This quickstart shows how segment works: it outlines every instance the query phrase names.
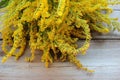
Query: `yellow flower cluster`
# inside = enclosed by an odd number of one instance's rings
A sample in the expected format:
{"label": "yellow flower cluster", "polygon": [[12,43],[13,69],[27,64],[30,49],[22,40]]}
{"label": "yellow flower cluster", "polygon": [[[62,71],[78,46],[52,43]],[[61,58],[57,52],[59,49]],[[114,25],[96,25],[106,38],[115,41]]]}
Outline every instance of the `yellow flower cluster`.
{"label": "yellow flower cluster", "polygon": [[[91,35],[91,31],[96,31],[102,33],[109,33],[109,29],[112,25],[116,26],[113,28],[120,30],[119,26],[120,24],[115,21],[115,19],[110,18],[109,15],[112,11],[113,10],[108,7],[109,3],[113,4],[114,3],[119,3],[115,1],[112,2],[107,0],[10,0],[9,5],[2,9],[1,11],[5,11],[5,13],[1,18],[3,22],[3,27],[1,31],[3,40],[2,49],[5,53],[6,55],[3,57],[2,62],[4,63],[7,59],[13,55],[15,55],[15,59],[18,59],[24,52],[28,42],[31,50],[31,57],[26,57],[25,60],[28,61],[32,62],[34,60],[35,56],[35,50],[42,50],[43,54],[41,60],[43,62],[45,62],[45,66],[48,67],[50,63],[52,63],[57,60],[64,61],[68,60],[76,65],[80,68],[89,72],[93,72],[82,66],[82,64],[77,60],[76,56],[80,53],[84,55],[89,47],[90,45],[90,41],[92,37]],[[79,40],[77,39],[84,39],[85,41],[83,45],[82,45],[79,49],[77,44],[75,43]],[[18,49],[20,50],[16,53],[17,48]],[[108,27],[103,25],[108,25]],[[8,49],[8,45],[10,49]]]}

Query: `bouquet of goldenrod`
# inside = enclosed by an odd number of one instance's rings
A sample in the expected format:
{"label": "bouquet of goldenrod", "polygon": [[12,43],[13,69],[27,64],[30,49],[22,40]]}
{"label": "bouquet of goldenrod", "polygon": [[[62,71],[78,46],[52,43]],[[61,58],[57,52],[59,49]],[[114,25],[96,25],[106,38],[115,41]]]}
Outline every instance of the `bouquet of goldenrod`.
{"label": "bouquet of goldenrod", "polygon": [[[85,54],[90,45],[90,41],[92,37],[91,35],[91,31],[93,31],[101,33],[108,33],[112,28],[120,30],[119,23],[115,21],[117,20],[114,18],[110,18],[109,16],[112,11],[113,10],[107,6],[110,4],[118,3],[117,0],[112,2],[107,0],[8,0],[7,5],[7,6],[1,9],[2,13],[4,10],[4,14],[1,18],[2,22],[2,30],[1,30],[3,42],[2,45],[2,49],[6,55],[3,57],[2,62],[4,63],[7,59],[13,55],[14,55],[16,60],[23,54],[28,43],[29,47],[30,45],[31,53],[31,57],[26,57],[25,60],[30,62],[34,60],[35,56],[35,50],[39,50],[43,51],[41,61],[45,62],[45,66],[48,67],[50,63],[52,63],[57,60],[64,61],[68,60],[76,65],[77,65],[77,67],[90,72],[92,71],[87,69],[88,68],[83,67],[79,60],[76,59],[77,54]],[[78,47],[77,43],[76,42],[80,39],[84,39],[85,41],[83,45],[79,48]],[[10,45],[11,49],[7,49]],[[17,48],[19,51],[16,52]]]}

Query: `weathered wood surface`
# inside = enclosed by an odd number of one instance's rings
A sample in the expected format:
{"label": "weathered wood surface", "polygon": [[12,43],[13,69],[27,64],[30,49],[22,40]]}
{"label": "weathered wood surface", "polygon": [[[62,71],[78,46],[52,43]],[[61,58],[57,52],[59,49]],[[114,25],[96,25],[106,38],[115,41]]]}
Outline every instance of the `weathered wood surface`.
{"label": "weathered wood surface", "polygon": [[[120,71],[120,49],[119,44],[120,46],[120,41],[118,40],[92,40],[91,42],[91,46],[89,50],[88,50],[86,55],[84,56],[78,55],[78,59],[82,62],[83,65],[90,69],[96,70],[95,71],[95,72],[91,74],[77,69],[74,65],[68,62],[60,63],[62,62],[56,62],[52,64],[51,64],[50,68],[45,68],[43,63],[40,62],[40,54],[38,51],[36,54],[36,58],[34,62],[32,63],[30,63],[24,62],[24,57],[30,55],[28,49],[26,50],[26,54],[23,55],[18,61],[14,61],[14,59],[12,56],[6,63],[2,64],[0,62],[0,80],[120,80],[120,75],[119,77]],[[3,53],[0,49],[1,54],[0,59],[1,60],[3,56]],[[80,41],[79,44],[81,44]]]}
{"label": "weathered wood surface", "polygon": [[119,11],[120,11],[120,5],[119,4],[117,5],[110,5],[108,6],[114,10]]}
{"label": "weathered wood surface", "polygon": [[[95,70],[95,72],[91,74],[77,69],[76,66],[68,62],[63,62],[65,63],[59,62],[54,62],[54,63],[50,65],[50,68],[46,68],[44,67],[44,63],[41,63],[40,60],[41,53],[37,51],[36,54],[36,58],[33,63],[30,63],[24,62],[24,57],[26,56],[30,56],[30,51],[28,48],[25,53],[18,61],[14,61],[14,58],[12,57],[5,63],[4,64],[0,63],[0,80],[120,80],[120,46],[120,32],[119,34],[116,30],[115,32],[111,32],[110,34],[97,34],[99,33],[94,34],[93,39],[95,39],[91,41],[91,44],[90,48],[85,56],[78,55],[78,58],[84,66],[88,67],[87,68]],[[111,17],[119,17],[119,22],[120,20],[120,5],[116,5],[114,6],[109,6],[111,7],[115,10],[114,11],[111,15]],[[4,54],[1,49],[1,47],[0,48],[0,60],[1,60]],[[82,40],[81,42],[80,40],[78,44],[81,45]],[[2,42],[2,39],[0,42],[0,46]],[[1,36],[0,38],[1,39]]]}

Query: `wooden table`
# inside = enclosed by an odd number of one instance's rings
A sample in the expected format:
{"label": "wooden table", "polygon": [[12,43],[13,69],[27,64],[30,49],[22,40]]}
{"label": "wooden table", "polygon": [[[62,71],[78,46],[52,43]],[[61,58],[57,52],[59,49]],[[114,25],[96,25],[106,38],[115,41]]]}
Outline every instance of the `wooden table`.
{"label": "wooden table", "polygon": [[[82,63],[87,68],[95,70],[95,72],[91,74],[77,69],[74,65],[68,62],[62,62],[64,63],[58,62],[54,62],[51,66],[50,64],[50,68],[45,68],[43,63],[40,62],[40,56],[38,52],[36,54],[37,56],[33,63],[30,63],[24,62],[24,58],[25,56],[29,56],[29,49],[26,50],[26,54],[17,61],[16,62],[12,56],[5,64],[1,64],[0,62],[0,80],[120,80],[120,32],[119,34],[116,30],[115,32],[111,32],[110,34],[99,35],[101,34],[95,34],[92,41],[91,40],[91,45],[85,56],[78,55],[78,58]],[[119,5],[114,5],[116,6],[111,6],[114,10],[113,15],[112,13],[111,17],[119,17],[119,22],[120,20],[120,12]],[[0,46],[0,60],[2,59],[3,55],[3,53]],[[0,44],[1,46],[2,41],[1,39]],[[80,42],[77,44],[81,44],[81,40]]]}

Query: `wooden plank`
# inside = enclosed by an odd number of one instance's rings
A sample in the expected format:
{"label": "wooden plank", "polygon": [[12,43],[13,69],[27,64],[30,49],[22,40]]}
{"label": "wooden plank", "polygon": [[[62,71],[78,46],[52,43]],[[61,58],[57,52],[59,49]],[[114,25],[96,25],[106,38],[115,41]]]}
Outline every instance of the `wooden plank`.
{"label": "wooden plank", "polygon": [[[91,34],[93,35],[93,39],[120,39],[120,32],[114,31],[115,32],[112,31],[108,34],[101,34],[97,33],[93,34],[95,33]],[[109,16],[112,18],[117,18],[118,16],[118,20],[120,23],[120,11],[113,11],[113,13]],[[1,33],[0,35],[0,40],[1,38]]]}
{"label": "wooden plank", "polygon": [[116,5],[109,5],[109,7],[116,11],[120,11],[120,4]]}
{"label": "wooden plank", "polygon": [[120,40],[120,32],[116,31],[112,31],[109,33],[105,34],[97,33],[97,32],[90,34],[92,35],[92,39],[95,40]]}
{"label": "wooden plank", "polygon": [[[18,61],[14,61],[14,59],[13,57],[8,60],[5,64],[1,64],[0,62],[0,80],[57,80],[55,79],[60,80],[120,80],[120,75],[119,77],[120,71],[120,49],[119,44],[120,46],[120,41],[118,40],[92,40],[91,42],[91,46],[89,50],[88,50],[86,55],[84,56],[78,55],[77,59],[78,58],[82,62],[84,66],[89,67],[87,68],[95,70],[95,72],[91,74],[77,69],[76,68],[74,65],[68,62],[62,62],[64,63],[58,62],[52,63],[50,68],[46,68],[44,67],[44,63],[39,62],[40,60],[40,54],[42,53],[37,52],[36,54],[36,58],[34,62],[32,63],[28,63],[23,60],[25,56],[30,56],[29,49],[26,50],[26,54]],[[81,45],[83,42],[81,41],[77,44]],[[2,59],[2,55],[0,57],[0,61]],[[0,50],[1,54],[2,54],[4,53]]]}
{"label": "wooden plank", "polygon": [[120,11],[113,11],[111,15],[110,13],[110,17],[113,18],[118,18],[119,23],[120,21]]}

